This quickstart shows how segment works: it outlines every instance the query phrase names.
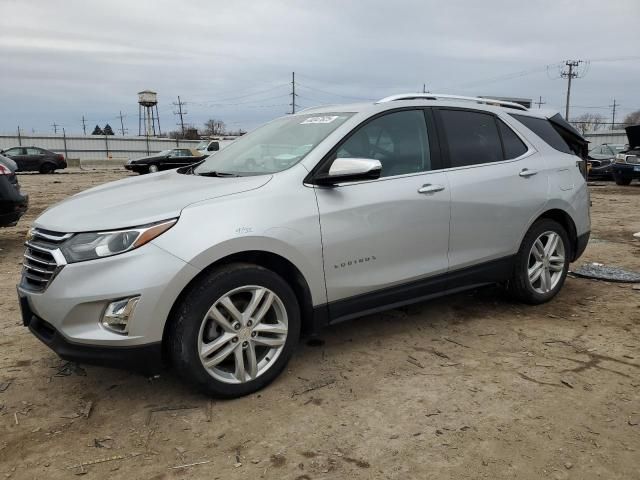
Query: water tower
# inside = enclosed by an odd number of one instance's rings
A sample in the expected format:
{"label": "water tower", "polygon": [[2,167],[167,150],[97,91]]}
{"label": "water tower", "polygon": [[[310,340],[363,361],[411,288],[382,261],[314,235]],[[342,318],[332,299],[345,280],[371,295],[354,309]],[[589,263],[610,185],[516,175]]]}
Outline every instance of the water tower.
{"label": "water tower", "polygon": [[157,93],[149,90],[138,92],[139,114],[139,135],[156,136],[156,122],[157,124],[157,135],[161,135],[161,132],[157,104]]}

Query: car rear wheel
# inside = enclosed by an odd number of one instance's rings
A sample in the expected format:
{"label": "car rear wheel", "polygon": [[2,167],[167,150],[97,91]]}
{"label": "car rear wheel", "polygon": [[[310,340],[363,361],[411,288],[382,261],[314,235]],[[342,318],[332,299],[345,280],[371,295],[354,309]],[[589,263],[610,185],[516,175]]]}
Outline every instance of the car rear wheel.
{"label": "car rear wheel", "polygon": [[155,173],[159,171],[159,169],[158,165],[152,164],[153,165],[149,165],[148,169],[149,173]]}
{"label": "car rear wheel", "polygon": [[49,163],[45,163],[41,165],[39,169],[39,173],[44,174],[50,174],[54,172],[55,171],[55,167],[53,164]]}
{"label": "car rear wheel", "polygon": [[233,398],[252,393],[271,383],[283,370],[295,349],[300,333],[300,314],[298,302],[292,289],[281,277],[271,271],[255,265],[236,263],[213,270],[195,284],[182,299],[172,320],[169,342],[173,363],[179,374],[208,394],[222,398]]}
{"label": "car rear wheel", "polygon": [[565,229],[556,221],[549,219],[541,219],[533,224],[525,236],[516,257],[513,277],[509,285],[514,296],[525,303],[534,304],[544,303],[552,299],[562,287],[567,275],[571,253],[571,245]]}

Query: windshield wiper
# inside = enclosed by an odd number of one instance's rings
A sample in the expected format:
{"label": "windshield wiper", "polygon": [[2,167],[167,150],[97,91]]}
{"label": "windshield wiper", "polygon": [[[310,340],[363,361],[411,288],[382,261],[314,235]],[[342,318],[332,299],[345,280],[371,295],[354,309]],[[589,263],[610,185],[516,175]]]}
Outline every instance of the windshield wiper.
{"label": "windshield wiper", "polygon": [[226,172],[208,171],[210,172],[205,172],[196,174],[196,175],[208,177],[239,177],[240,175],[232,173]]}

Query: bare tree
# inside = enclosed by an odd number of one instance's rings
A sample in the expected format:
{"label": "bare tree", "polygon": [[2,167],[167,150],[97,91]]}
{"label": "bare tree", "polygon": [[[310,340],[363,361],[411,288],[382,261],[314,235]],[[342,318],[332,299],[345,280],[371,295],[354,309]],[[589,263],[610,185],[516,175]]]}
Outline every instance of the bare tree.
{"label": "bare tree", "polygon": [[596,131],[604,126],[605,121],[605,117],[603,115],[596,113],[585,113],[574,118],[570,123],[583,134],[589,132]]}
{"label": "bare tree", "polygon": [[624,123],[628,125],[635,125],[640,124],[640,110],[636,110],[636,111],[630,113],[626,115],[624,119]]}
{"label": "bare tree", "polygon": [[220,120],[216,119],[210,119],[204,123],[204,128],[203,135],[224,135],[226,132],[226,126],[224,122]]}

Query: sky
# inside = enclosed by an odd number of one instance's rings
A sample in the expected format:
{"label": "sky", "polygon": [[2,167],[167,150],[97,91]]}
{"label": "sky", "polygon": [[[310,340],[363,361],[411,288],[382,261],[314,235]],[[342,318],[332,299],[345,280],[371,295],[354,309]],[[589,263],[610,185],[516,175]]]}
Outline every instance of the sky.
{"label": "sky", "polygon": [[559,64],[568,59],[584,60],[579,69],[582,77],[573,81],[570,118],[588,112],[610,117],[613,100],[619,103],[617,119],[640,107],[640,0],[530,0],[526,1],[386,0],[234,0],[0,0],[0,132],[12,134],[19,125],[23,132],[53,133],[54,122],[68,133],[82,133],[83,115],[88,129],[108,123],[119,133],[121,111],[129,134],[138,134],[137,92],[146,89],[156,90],[162,131],[177,130],[176,97],[186,102],[184,122],[199,128],[210,117],[224,121],[229,129],[250,129],[291,111],[291,72],[296,71],[297,107],[375,100],[393,94],[426,90],[439,93],[522,97],[545,101],[543,107],[564,111],[567,81],[559,78]]}

